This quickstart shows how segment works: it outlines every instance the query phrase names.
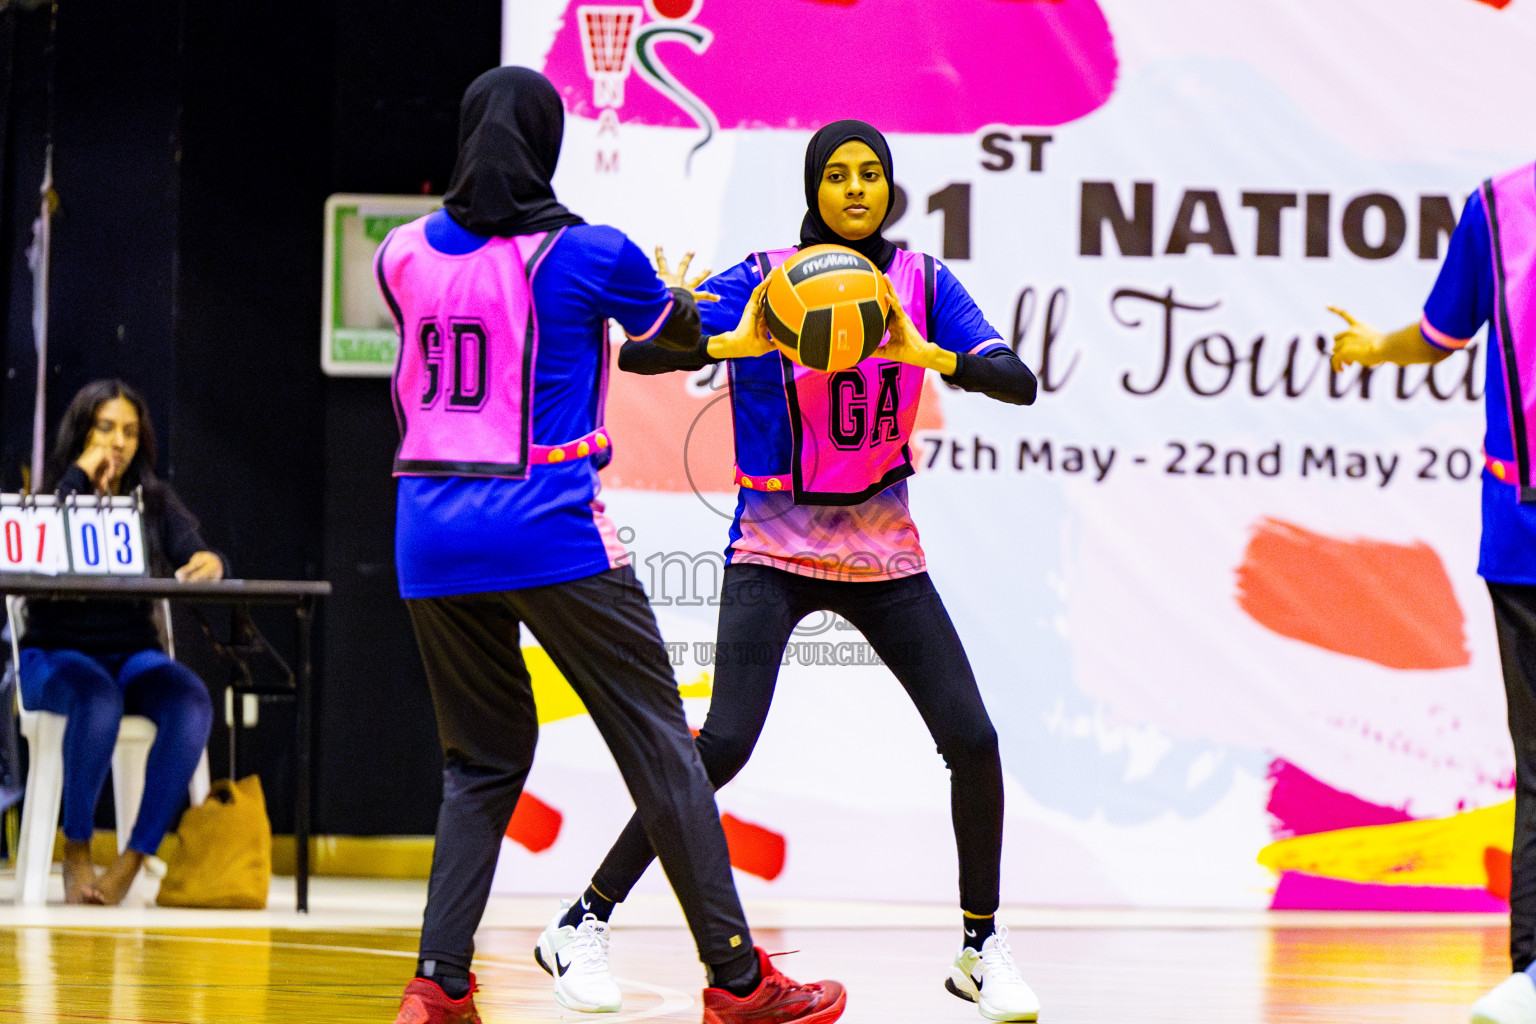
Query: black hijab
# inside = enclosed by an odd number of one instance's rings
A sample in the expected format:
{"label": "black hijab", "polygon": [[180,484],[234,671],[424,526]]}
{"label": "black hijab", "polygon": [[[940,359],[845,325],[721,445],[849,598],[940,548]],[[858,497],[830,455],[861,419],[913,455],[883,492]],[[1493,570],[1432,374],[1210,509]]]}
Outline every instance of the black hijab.
{"label": "black hijab", "polygon": [[478,76],[467,89],[461,104],[458,158],[444,204],[453,219],[468,230],[483,235],[511,236],[546,231],[584,221],[556,200],[550,182],[558,161],[563,135],[563,106],[555,87],[539,72],[519,67],[499,67]]}
{"label": "black hijab", "polygon": [[[824,126],[813,135],[806,150],[804,177],[805,195],[808,209],[801,226],[800,239],[802,247],[820,244],[835,244],[854,249],[871,260],[883,271],[889,268],[896,251],[894,244],[884,239],[881,230],[895,202],[895,187],[890,150],[884,136],[870,124],[857,120],[840,120]],[[849,240],[835,233],[824,221],[820,213],[817,196],[824,168],[838,147],[852,140],[865,142],[881,162],[891,190],[891,197],[881,223],[873,234],[859,240]]]}

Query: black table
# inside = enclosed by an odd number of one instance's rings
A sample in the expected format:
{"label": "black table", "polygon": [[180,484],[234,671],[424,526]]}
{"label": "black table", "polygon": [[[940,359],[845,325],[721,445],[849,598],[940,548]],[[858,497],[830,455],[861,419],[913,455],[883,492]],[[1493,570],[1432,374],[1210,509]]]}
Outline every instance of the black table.
{"label": "black table", "polygon": [[26,573],[0,573],[0,594],[25,598],[66,599],[168,600],[192,603],[243,606],[254,604],[290,604],[296,609],[299,638],[299,663],[294,694],[296,706],[296,760],[294,790],[296,899],[298,912],[308,913],[309,836],[311,827],[312,755],[311,629],[315,600],[332,592],[328,581],[226,579],[217,581],[181,582],[174,579],[135,576],[45,575]]}

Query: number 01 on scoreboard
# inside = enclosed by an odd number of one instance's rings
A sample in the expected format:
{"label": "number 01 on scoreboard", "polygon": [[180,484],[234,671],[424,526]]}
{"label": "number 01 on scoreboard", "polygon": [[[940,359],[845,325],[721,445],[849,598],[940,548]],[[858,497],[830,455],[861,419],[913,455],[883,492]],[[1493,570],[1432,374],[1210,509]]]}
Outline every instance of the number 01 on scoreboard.
{"label": "number 01 on scoreboard", "polygon": [[62,573],[142,575],[147,571],[140,504],[135,496],[112,497],[72,496],[59,503],[52,495],[30,496],[0,494],[0,572],[22,572],[55,575]]}

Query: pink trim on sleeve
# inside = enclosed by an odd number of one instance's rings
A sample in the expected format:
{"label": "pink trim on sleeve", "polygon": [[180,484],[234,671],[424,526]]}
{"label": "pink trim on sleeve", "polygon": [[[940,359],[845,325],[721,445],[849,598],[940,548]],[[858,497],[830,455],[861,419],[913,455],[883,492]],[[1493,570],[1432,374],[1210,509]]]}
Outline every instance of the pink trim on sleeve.
{"label": "pink trim on sleeve", "polygon": [[969,350],[967,354],[979,354],[997,347],[1007,347],[1006,343],[1000,338],[995,338],[979,343]]}
{"label": "pink trim on sleeve", "polygon": [[1433,346],[1440,349],[1450,351],[1457,351],[1465,348],[1471,339],[1461,339],[1455,338],[1438,329],[1428,320],[1427,316],[1422,316],[1420,324],[1420,330],[1426,341]]}
{"label": "pink trim on sleeve", "polygon": [[648,341],[658,332],[665,323],[675,305],[675,299],[669,298],[668,302],[661,313],[651,327],[645,333],[638,335],[633,335],[626,333],[626,337],[634,341]]}

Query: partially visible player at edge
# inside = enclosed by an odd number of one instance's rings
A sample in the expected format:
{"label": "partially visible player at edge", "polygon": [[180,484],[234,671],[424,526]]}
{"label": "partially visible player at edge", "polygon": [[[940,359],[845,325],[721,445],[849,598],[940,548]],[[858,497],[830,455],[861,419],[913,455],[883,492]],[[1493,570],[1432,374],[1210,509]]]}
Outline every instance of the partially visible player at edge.
{"label": "partially visible player at edge", "polygon": [[1420,320],[1388,335],[1335,308],[1350,326],[1335,338],[1332,366],[1435,363],[1464,348],[1484,323],[1491,323],[1487,348],[1485,466],[1482,476],[1482,532],[1478,572],[1486,580],[1494,612],[1516,765],[1515,824],[1511,857],[1510,946],[1513,974],[1473,1005],[1470,1019],[1478,1024],[1536,1024],[1536,813],[1536,487],[1532,477],[1531,426],[1536,414],[1536,164],[1529,164],[1487,181],[1467,202]]}
{"label": "partially visible player at edge", "polygon": [[[775,687],[781,655],[798,621],[819,609],[835,612],[857,627],[908,692],[950,769],[964,934],[945,986],[994,1021],[1036,1021],[1040,1004],[1015,965],[1004,930],[996,926],[1003,824],[1003,779],[996,736],[959,637],[930,578],[909,509],[905,480],[913,471],[908,445],[928,368],[950,383],[1015,405],[1032,403],[1036,379],[991,326],[951,272],[931,256],[899,249],[880,232],[890,208],[891,156],[884,136],[861,120],[828,124],[813,136],[806,152],[801,246],[829,243],[855,248],[886,273],[893,297],[885,345],[851,370],[828,374],[797,365],[775,350],[763,325],[762,299],[766,274],[797,250],[758,253],[698,286],[719,299],[699,306],[708,340],[693,352],[679,353],[637,338],[621,348],[619,367],[642,374],[694,369],[725,359],[730,376],[739,495],[721,588],[713,697],[697,743],[712,783],[722,787],[743,767],[761,733]],[[654,857],[641,818],[632,819],[580,898],[556,914],[539,941],[539,956],[546,963],[566,945],[606,950],[609,918]],[[555,983],[585,1005],[615,1003],[618,996],[604,957],[588,956]]]}
{"label": "partially visible player at edge", "polygon": [[538,727],[530,680],[519,646],[519,625],[526,625],[579,695],[613,754],[680,902],[706,968],[705,1024],[828,1024],[842,1014],[845,993],[835,981],[798,986],[776,970],[753,943],[738,899],[712,789],[688,730],[676,684],[652,612],[599,501],[598,467],[612,456],[603,421],[607,318],[618,320],[630,337],[691,349],[700,339],[697,311],[687,290],[668,290],[633,243],[614,227],[587,225],[557,201],[550,186],[563,136],[563,108],[555,88],[528,68],[498,68],[476,78],[462,100],[458,159],[443,210],[393,230],[378,250],[376,273],[402,336],[393,393],[402,436],[393,470],[398,479],[396,551],[398,574],[424,662],[445,759],[443,793],[416,976],[405,988],[396,1024],[477,1024],[472,938],[485,909],[500,843],[530,768]]}

